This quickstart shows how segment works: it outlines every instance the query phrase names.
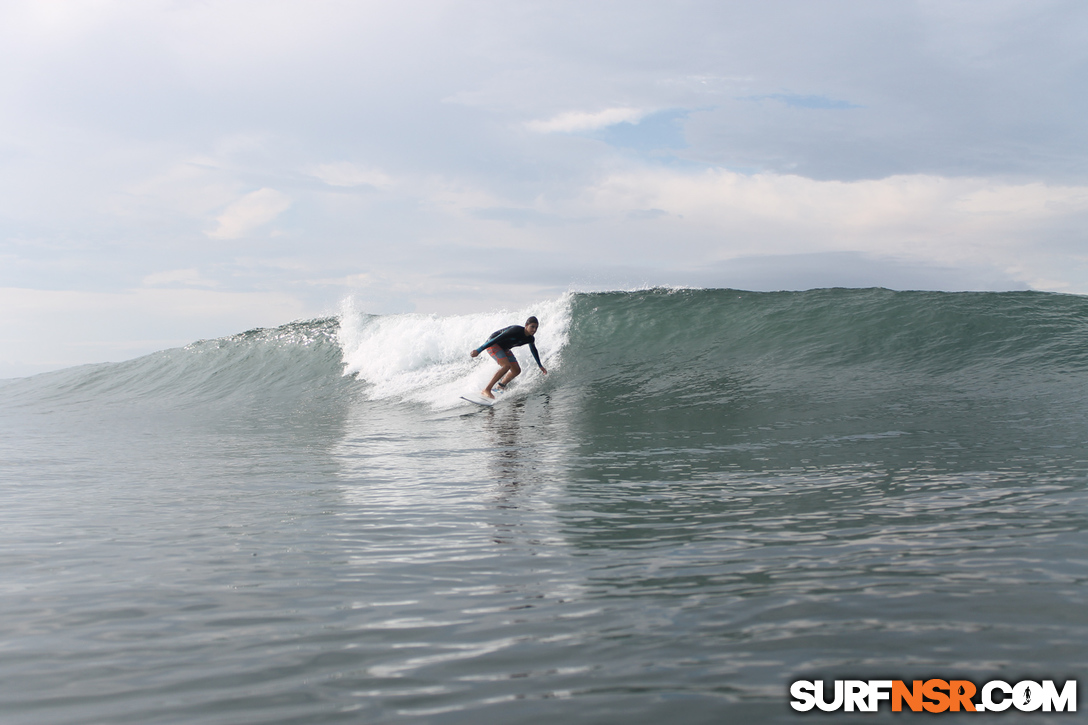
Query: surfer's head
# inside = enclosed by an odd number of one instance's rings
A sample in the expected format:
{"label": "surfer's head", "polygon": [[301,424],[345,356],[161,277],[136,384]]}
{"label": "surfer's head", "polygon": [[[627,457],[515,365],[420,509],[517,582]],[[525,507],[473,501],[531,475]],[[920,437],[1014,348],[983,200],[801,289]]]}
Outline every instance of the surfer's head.
{"label": "surfer's head", "polygon": [[525,330],[528,335],[534,335],[537,330],[539,326],[539,320],[534,316],[530,316],[526,321],[524,326]]}

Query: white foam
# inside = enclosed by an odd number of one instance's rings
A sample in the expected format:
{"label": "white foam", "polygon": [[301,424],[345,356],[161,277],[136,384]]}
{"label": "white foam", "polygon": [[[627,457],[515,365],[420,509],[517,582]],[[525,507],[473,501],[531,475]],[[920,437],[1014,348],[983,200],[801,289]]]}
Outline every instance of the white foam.
{"label": "white foam", "polygon": [[[355,375],[369,384],[368,393],[372,399],[392,399],[424,403],[437,410],[461,404],[460,396],[478,392],[498,368],[485,352],[475,359],[470,357],[470,351],[485,342],[492,332],[513,324],[522,324],[530,314],[541,320],[535,341],[543,364],[551,373],[561,367],[561,353],[568,340],[572,295],[568,293],[558,298],[513,311],[502,310],[493,312],[443,317],[435,315],[404,314],[379,316],[367,314],[357,309],[351,297],[342,302],[337,337],[343,352],[344,375]],[[540,384],[542,376],[537,369],[528,348],[516,349],[523,370],[516,387],[524,392]]]}

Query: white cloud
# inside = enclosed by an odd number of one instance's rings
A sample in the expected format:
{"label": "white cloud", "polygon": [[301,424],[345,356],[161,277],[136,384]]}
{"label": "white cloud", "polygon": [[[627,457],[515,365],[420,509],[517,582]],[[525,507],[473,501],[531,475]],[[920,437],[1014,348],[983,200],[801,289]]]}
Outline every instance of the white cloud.
{"label": "white cloud", "polygon": [[329,185],[341,187],[371,186],[377,188],[386,188],[392,186],[394,182],[393,178],[377,169],[362,167],[347,161],[321,164],[310,167],[308,173]]}
{"label": "white cloud", "polygon": [[1029,256],[1037,244],[1039,224],[1070,219],[1088,211],[1088,187],[1035,184],[997,183],[987,178],[951,178],[923,175],[908,175],[852,182],[816,180],[798,176],[771,174],[746,175],[719,169],[694,174],[660,169],[644,169],[611,175],[588,191],[582,201],[586,208],[578,211],[625,217],[640,210],[659,209],[669,214],[660,221],[688,228],[689,236],[701,229],[719,236],[718,254],[725,257],[768,252],[857,251],[902,255],[937,262],[959,262],[986,258],[992,254]]}
{"label": "white cloud", "polygon": [[237,183],[222,169],[223,163],[216,158],[205,156],[193,156],[183,160],[163,159],[160,167],[136,181],[124,185],[122,193],[114,195],[111,207],[117,214],[128,217],[144,216],[161,218],[166,215],[177,213],[194,218],[205,218],[216,209],[221,208],[237,197]]}
{"label": "white cloud", "polygon": [[245,196],[232,204],[217,218],[218,227],[207,235],[216,239],[235,239],[246,235],[274,219],[291,206],[291,199],[277,190],[269,188],[263,188]]}
{"label": "white cloud", "polygon": [[637,123],[653,110],[624,107],[617,107],[595,112],[572,111],[559,114],[549,119],[532,121],[526,124],[527,129],[540,133],[573,133],[597,130],[621,123]]}

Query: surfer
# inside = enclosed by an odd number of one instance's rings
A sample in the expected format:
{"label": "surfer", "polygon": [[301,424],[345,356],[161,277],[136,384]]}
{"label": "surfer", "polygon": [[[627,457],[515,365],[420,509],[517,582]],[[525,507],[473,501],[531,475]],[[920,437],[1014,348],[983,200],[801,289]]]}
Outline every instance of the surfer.
{"label": "surfer", "polygon": [[500,367],[480,394],[487,398],[494,399],[492,389],[497,383],[501,390],[522,372],[511,348],[527,344],[541,372],[546,375],[547,371],[541,363],[535,343],[535,336],[539,323],[535,316],[529,316],[524,326],[513,325],[493,333],[484,344],[470,352],[470,356],[476,358],[485,348]]}

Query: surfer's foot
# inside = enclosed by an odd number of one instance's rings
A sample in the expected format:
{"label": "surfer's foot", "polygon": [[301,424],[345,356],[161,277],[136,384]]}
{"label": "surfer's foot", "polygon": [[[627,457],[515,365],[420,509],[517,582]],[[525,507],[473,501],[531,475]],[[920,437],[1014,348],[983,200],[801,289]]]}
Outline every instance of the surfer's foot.
{"label": "surfer's foot", "polygon": [[484,398],[495,399],[495,397],[491,391],[492,390],[483,390],[482,389],[481,394]]}
{"label": "surfer's foot", "polygon": [[505,383],[500,382],[496,384],[500,391],[505,391],[507,387],[507,383]]}

